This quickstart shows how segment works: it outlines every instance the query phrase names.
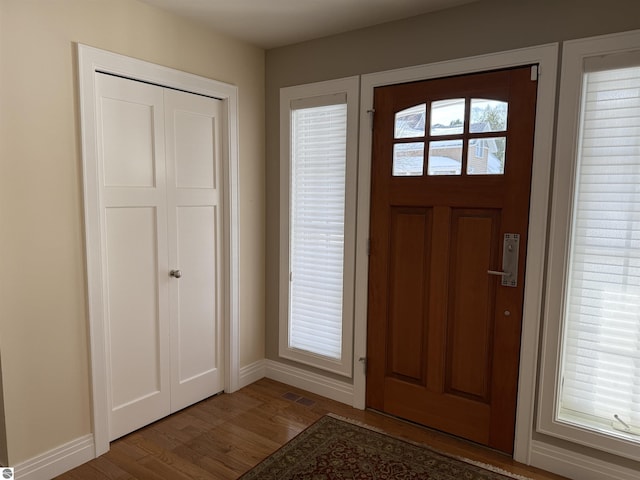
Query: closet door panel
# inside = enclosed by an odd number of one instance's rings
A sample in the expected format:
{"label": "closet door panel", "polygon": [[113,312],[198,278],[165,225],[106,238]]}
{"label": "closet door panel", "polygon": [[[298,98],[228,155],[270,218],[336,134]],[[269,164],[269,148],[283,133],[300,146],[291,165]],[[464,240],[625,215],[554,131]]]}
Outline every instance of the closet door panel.
{"label": "closet door panel", "polygon": [[105,314],[110,439],[115,439],[170,413],[170,359],[168,289],[168,267],[164,107],[163,88],[103,74],[97,74],[98,157],[101,192],[101,220],[103,236],[103,275]]}
{"label": "closet door panel", "polygon": [[158,225],[155,207],[136,208],[108,208],[106,214],[107,285],[109,338],[110,399],[113,413],[112,431],[114,438],[168,414],[169,406],[168,387],[168,372],[167,311],[161,309],[158,289],[157,248]]}
{"label": "closet door panel", "polygon": [[222,348],[222,317],[223,313],[221,275],[224,266],[221,259],[221,193],[217,183],[220,176],[221,101],[209,98],[165,89],[165,116],[167,163],[167,196],[169,231],[169,262],[172,269],[180,270],[181,278],[173,278],[170,284],[172,366],[171,370],[172,412],[222,391],[223,387]]}
{"label": "closet door panel", "polygon": [[206,207],[177,207],[177,219],[178,255],[181,270],[185,272],[181,278],[178,285],[179,297],[177,312],[177,319],[179,335],[177,352],[178,380],[180,384],[213,371],[218,367],[216,356],[216,322],[212,320],[217,318],[218,303],[215,274],[216,270],[216,208]]}
{"label": "closet door panel", "polygon": [[[155,187],[154,134],[154,105],[145,104],[136,99],[130,98],[112,98],[106,97],[102,98],[103,127],[102,131],[104,142],[104,184],[108,187],[124,186],[129,187]],[[148,95],[149,100],[153,101],[153,95]]]}
{"label": "closet door panel", "polygon": [[[173,115],[168,126],[173,125],[175,145],[175,163],[176,187],[181,188],[198,188],[211,189],[215,187],[215,179],[216,169],[215,160],[217,118],[205,113],[177,109],[173,111]],[[202,97],[196,97],[200,102],[209,103],[218,101]],[[174,91],[166,96],[175,98]]]}

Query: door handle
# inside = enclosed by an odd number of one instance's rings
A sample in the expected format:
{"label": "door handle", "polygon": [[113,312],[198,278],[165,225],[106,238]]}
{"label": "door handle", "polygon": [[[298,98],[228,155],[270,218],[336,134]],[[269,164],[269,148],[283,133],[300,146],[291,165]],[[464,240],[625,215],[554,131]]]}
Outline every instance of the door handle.
{"label": "door handle", "polygon": [[520,234],[505,233],[503,241],[503,247],[502,270],[489,270],[486,272],[490,275],[501,276],[501,286],[517,287],[519,252],[519,246]]}
{"label": "door handle", "polygon": [[511,272],[507,272],[491,270],[488,270],[487,273],[491,275],[501,276],[504,277],[511,276]]}
{"label": "door handle", "polygon": [[170,276],[175,278],[177,279],[181,278],[182,275],[181,270],[171,270],[169,273]]}

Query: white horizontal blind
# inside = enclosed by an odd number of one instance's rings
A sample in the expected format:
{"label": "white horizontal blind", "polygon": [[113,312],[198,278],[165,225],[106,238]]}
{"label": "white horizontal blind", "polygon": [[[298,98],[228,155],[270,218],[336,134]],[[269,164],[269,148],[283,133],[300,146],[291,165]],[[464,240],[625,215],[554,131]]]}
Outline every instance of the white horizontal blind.
{"label": "white horizontal blind", "polygon": [[571,422],[606,430],[614,429],[640,434],[640,67],[585,73],[584,80],[581,137],[579,148],[567,292],[565,300],[565,321],[562,371],[563,379],[558,417]]}
{"label": "white horizontal blind", "polygon": [[347,121],[347,103],[295,109],[291,113],[290,263],[289,328],[289,347],[338,360],[342,357],[345,192]]}

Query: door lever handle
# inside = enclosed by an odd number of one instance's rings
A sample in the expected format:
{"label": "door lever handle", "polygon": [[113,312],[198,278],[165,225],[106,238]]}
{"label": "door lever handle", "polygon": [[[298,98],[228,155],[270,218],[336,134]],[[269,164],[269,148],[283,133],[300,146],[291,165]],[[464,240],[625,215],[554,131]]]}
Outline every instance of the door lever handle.
{"label": "door lever handle", "polygon": [[512,275],[512,273],[510,272],[497,271],[493,270],[488,270],[487,273],[491,275],[501,276],[504,277],[508,277]]}
{"label": "door lever handle", "polygon": [[488,270],[488,274],[501,277],[500,286],[511,287],[517,287],[518,281],[518,265],[519,245],[520,235],[513,233],[505,233],[503,238],[502,259],[502,271],[494,270]]}

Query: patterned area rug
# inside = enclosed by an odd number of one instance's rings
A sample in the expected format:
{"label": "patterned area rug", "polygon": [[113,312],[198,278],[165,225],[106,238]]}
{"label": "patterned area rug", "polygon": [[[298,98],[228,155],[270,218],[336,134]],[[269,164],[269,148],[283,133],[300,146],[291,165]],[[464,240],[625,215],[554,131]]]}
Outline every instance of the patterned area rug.
{"label": "patterned area rug", "polygon": [[366,427],[361,426],[330,416],[325,416],[304,431],[239,479],[242,480],[347,480],[408,480],[417,479],[440,480],[488,480],[527,479],[505,472],[491,471],[476,465],[440,454],[428,448],[394,438]]}

